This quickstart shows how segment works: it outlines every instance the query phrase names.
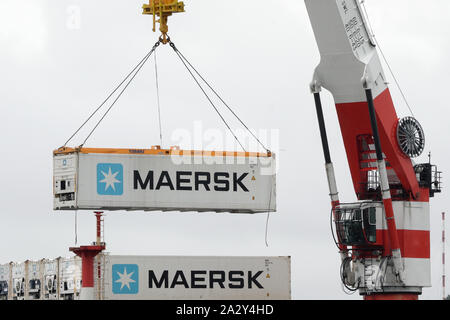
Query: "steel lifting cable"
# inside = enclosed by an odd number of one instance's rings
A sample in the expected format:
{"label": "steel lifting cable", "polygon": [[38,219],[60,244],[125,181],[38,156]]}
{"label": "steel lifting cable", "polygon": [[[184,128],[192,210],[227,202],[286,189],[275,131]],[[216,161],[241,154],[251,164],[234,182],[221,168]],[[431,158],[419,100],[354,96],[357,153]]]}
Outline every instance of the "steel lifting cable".
{"label": "steel lifting cable", "polygon": [[177,49],[178,52],[181,56],[189,65],[210,89],[219,99],[234,116],[254,138],[266,151],[270,153],[270,150],[265,147],[265,146],[257,137],[247,126],[234,111],[222,98],[216,91],[202,76],[197,70],[185,57],[181,52]]}
{"label": "steel lifting cable", "polygon": [[220,100],[226,107],[235,117],[244,127],[253,137],[268,153],[272,152],[267,148],[265,146],[257,137],[247,126],[234,111],[222,98],[216,91],[202,76],[192,65],[184,56],[181,52],[179,52],[180,54],[191,67],[197,74]]}
{"label": "steel lifting cable", "polygon": [[[243,145],[215,105],[189,67],[189,65],[200,78],[220,100],[226,107],[244,127],[265,150],[269,153],[271,152],[256,136],[238,116],[234,111],[223,99],[217,92],[204,78],[190,62],[185,57],[178,49],[173,42],[169,41],[170,45],[201,90],[214,109],[243,150],[246,151]],[[125,78],[87,119],[83,123],[70,137],[64,144],[64,148],[72,139],[107,102],[131,76],[131,78],[101,118],[96,124],[89,134],[80,146],[81,147],[86,143],[93,133],[125,91],[137,75],[144,65],[160,44],[161,40],[157,41],[151,50],[133,69]],[[160,132],[160,139],[162,145],[162,131],[160,105],[159,90],[156,55],[155,53],[155,66],[158,107],[158,112]]]}
{"label": "steel lifting cable", "polygon": [[221,119],[235,139],[244,151],[245,153],[246,151],[243,145],[237,137],[225,119],[210,98],[203,87],[202,87],[200,83],[197,79],[180,54],[174,43],[169,40],[170,45],[180,59],[183,64],[194,80],[205,96],[209,102]]}
{"label": "steel lifting cable", "polygon": [[235,117],[244,127],[265,150],[269,153],[271,152],[257,137],[247,126],[240,118],[235,112],[222,98],[216,91],[204,78],[182,53],[177,49],[178,52],[181,56],[189,65],[196,73],[202,80],[227,108]]}
{"label": "steel lifting cable", "polygon": [[172,47],[177,54],[186,66],[186,62],[199,77],[209,88],[233,115],[243,126],[264,149],[269,153],[271,153],[271,151],[267,148],[265,146],[258,138],[248,127],[240,118],[230,106],[224,100],[217,92],[209,83],[189,61],[179,50],[173,43],[174,42],[170,42]]}
{"label": "steel lifting cable", "polygon": [[122,86],[128,79],[132,76],[131,80],[127,84],[123,90],[121,91],[119,95],[95,127],[90,133],[89,135],[80,146],[83,146],[87,140],[92,134],[106,115],[111,109],[112,107],[117,101],[143,66],[153,53],[160,44],[159,40],[152,48],[144,57],[121,82],[107,97],[100,105],[83,123],[70,137],[64,144],[63,147],[65,147],[73,138],[89,121],[106,103]]}
{"label": "steel lifting cable", "polygon": [[158,70],[157,63],[157,59],[156,50],[154,53],[155,74],[156,89],[157,101],[158,114],[159,128],[160,139],[161,147],[163,146],[162,124],[161,119],[161,111],[160,102],[159,87]]}
{"label": "steel lifting cable", "polygon": [[409,110],[412,116],[415,117],[411,107],[406,98],[406,96],[403,91],[385,55],[381,47],[378,42],[374,33],[365,4],[365,0],[361,0],[361,4],[364,11],[364,13],[368,22],[370,30],[368,30],[371,34],[371,35],[374,40],[375,44],[378,48],[395,82],[397,87],[401,94],[403,99]]}

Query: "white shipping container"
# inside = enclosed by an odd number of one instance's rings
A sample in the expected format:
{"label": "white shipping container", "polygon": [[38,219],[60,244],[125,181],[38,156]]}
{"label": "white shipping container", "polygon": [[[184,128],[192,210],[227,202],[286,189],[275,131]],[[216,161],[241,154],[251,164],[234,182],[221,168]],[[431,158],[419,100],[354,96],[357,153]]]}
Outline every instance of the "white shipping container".
{"label": "white shipping container", "polygon": [[130,149],[69,149],[65,148],[54,152],[54,210],[138,210],[151,211],[155,210],[170,211],[204,211],[246,213],[252,213],[276,211],[276,191],[275,158],[274,154],[244,153],[205,152],[153,149],[140,150]]}
{"label": "white shipping container", "polygon": [[[94,269],[94,299],[99,300],[240,300],[291,300],[291,257],[206,257],[184,256],[118,256],[101,253],[95,258]],[[3,289],[0,293],[0,300],[79,300],[81,291],[81,259],[77,257],[61,258],[52,260],[44,259],[37,261],[0,265],[0,285]],[[29,273],[24,272],[28,267]]]}
{"label": "white shipping container", "polygon": [[12,293],[13,299],[18,300],[24,300],[26,292],[25,291],[26,280],[25,279],[26,275],[25,268],[25,263],[14,263],[11,270],[12,274],[12,280],[10,288],[12,289]]}
{"label": "white shipping container", "polygon": [[103,289],[96,292],[103,291],[102,299],[111,300],[248,300],[262,300],[266,299],[279,300],[291,300],[291,257],[225,257],[151,256],[114,256],[102,255],[105,273],[102,278]]}

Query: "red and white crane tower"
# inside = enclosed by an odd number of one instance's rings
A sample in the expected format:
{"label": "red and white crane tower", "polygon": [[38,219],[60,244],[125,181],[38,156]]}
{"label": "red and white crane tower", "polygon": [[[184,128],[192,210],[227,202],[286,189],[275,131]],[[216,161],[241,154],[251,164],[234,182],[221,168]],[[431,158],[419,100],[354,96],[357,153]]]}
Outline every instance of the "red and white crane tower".
{"label": "red and white crane tower", "polygon": [[[367,299],[417,299],[422,292],[422,288],[431,286],[430,265],[430,211],[429,200],[436,192],[440,192],[440,172],[430,163],[415,164],[412,160],[423,152],[425,140],[423,129],[414,117],[398,119],[376,47],[376,42],[369,29],[359,0],[305,0],[306,5],[322,60],[315,70],[311,88],[315,100],[326,166],[333,216],[342,263],[341,274],[343,285],[350,290],[357,291]],[[329,90],[333,95],[354,187],[358,202],[346,204],[340,202],[325,126],[320,95],[322,87]]]}

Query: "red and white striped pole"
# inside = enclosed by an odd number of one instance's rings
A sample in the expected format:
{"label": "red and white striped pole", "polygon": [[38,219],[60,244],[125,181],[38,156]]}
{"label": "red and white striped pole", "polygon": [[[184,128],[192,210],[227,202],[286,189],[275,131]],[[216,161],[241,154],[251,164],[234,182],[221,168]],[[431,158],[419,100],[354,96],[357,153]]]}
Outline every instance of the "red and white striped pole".
{"label": "red and white striped pole", "polygon": [[442,267],[443,265],[442,282],[443,298],[445,301],[446,297],[445,278],[446,278],[445,265],[445,212],[442,212]]}
{"label": "red and white striped pole", "polygon": [[103,212],[97,211],[95,211],[96,223],[96,243],[99,247],[101,245],[102,239],[101,234],[102,236],[102,220]]}

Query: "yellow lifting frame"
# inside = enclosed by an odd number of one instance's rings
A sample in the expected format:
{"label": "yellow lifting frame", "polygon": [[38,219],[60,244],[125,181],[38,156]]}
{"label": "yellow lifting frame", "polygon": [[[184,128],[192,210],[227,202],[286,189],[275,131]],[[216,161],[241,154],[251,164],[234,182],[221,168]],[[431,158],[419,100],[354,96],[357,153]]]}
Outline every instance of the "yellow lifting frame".
{"label": "yellow lifting frame", "polygon": [[[160,23],[160,30],[162,34],[161,43],[166,44],[170,41],[167,35],[168,31],[168,27],[167,23],[168,21],[168,17],[174,13],[178,13],[185,12],[184,8],[184,4],[182,1],[174,0],[150,0],[148,4],[143,4],[143,14],[153,15],[153,32],[157,31],[156,30],[156,23]],[[157,21],[157,16],[159,18]]]}

